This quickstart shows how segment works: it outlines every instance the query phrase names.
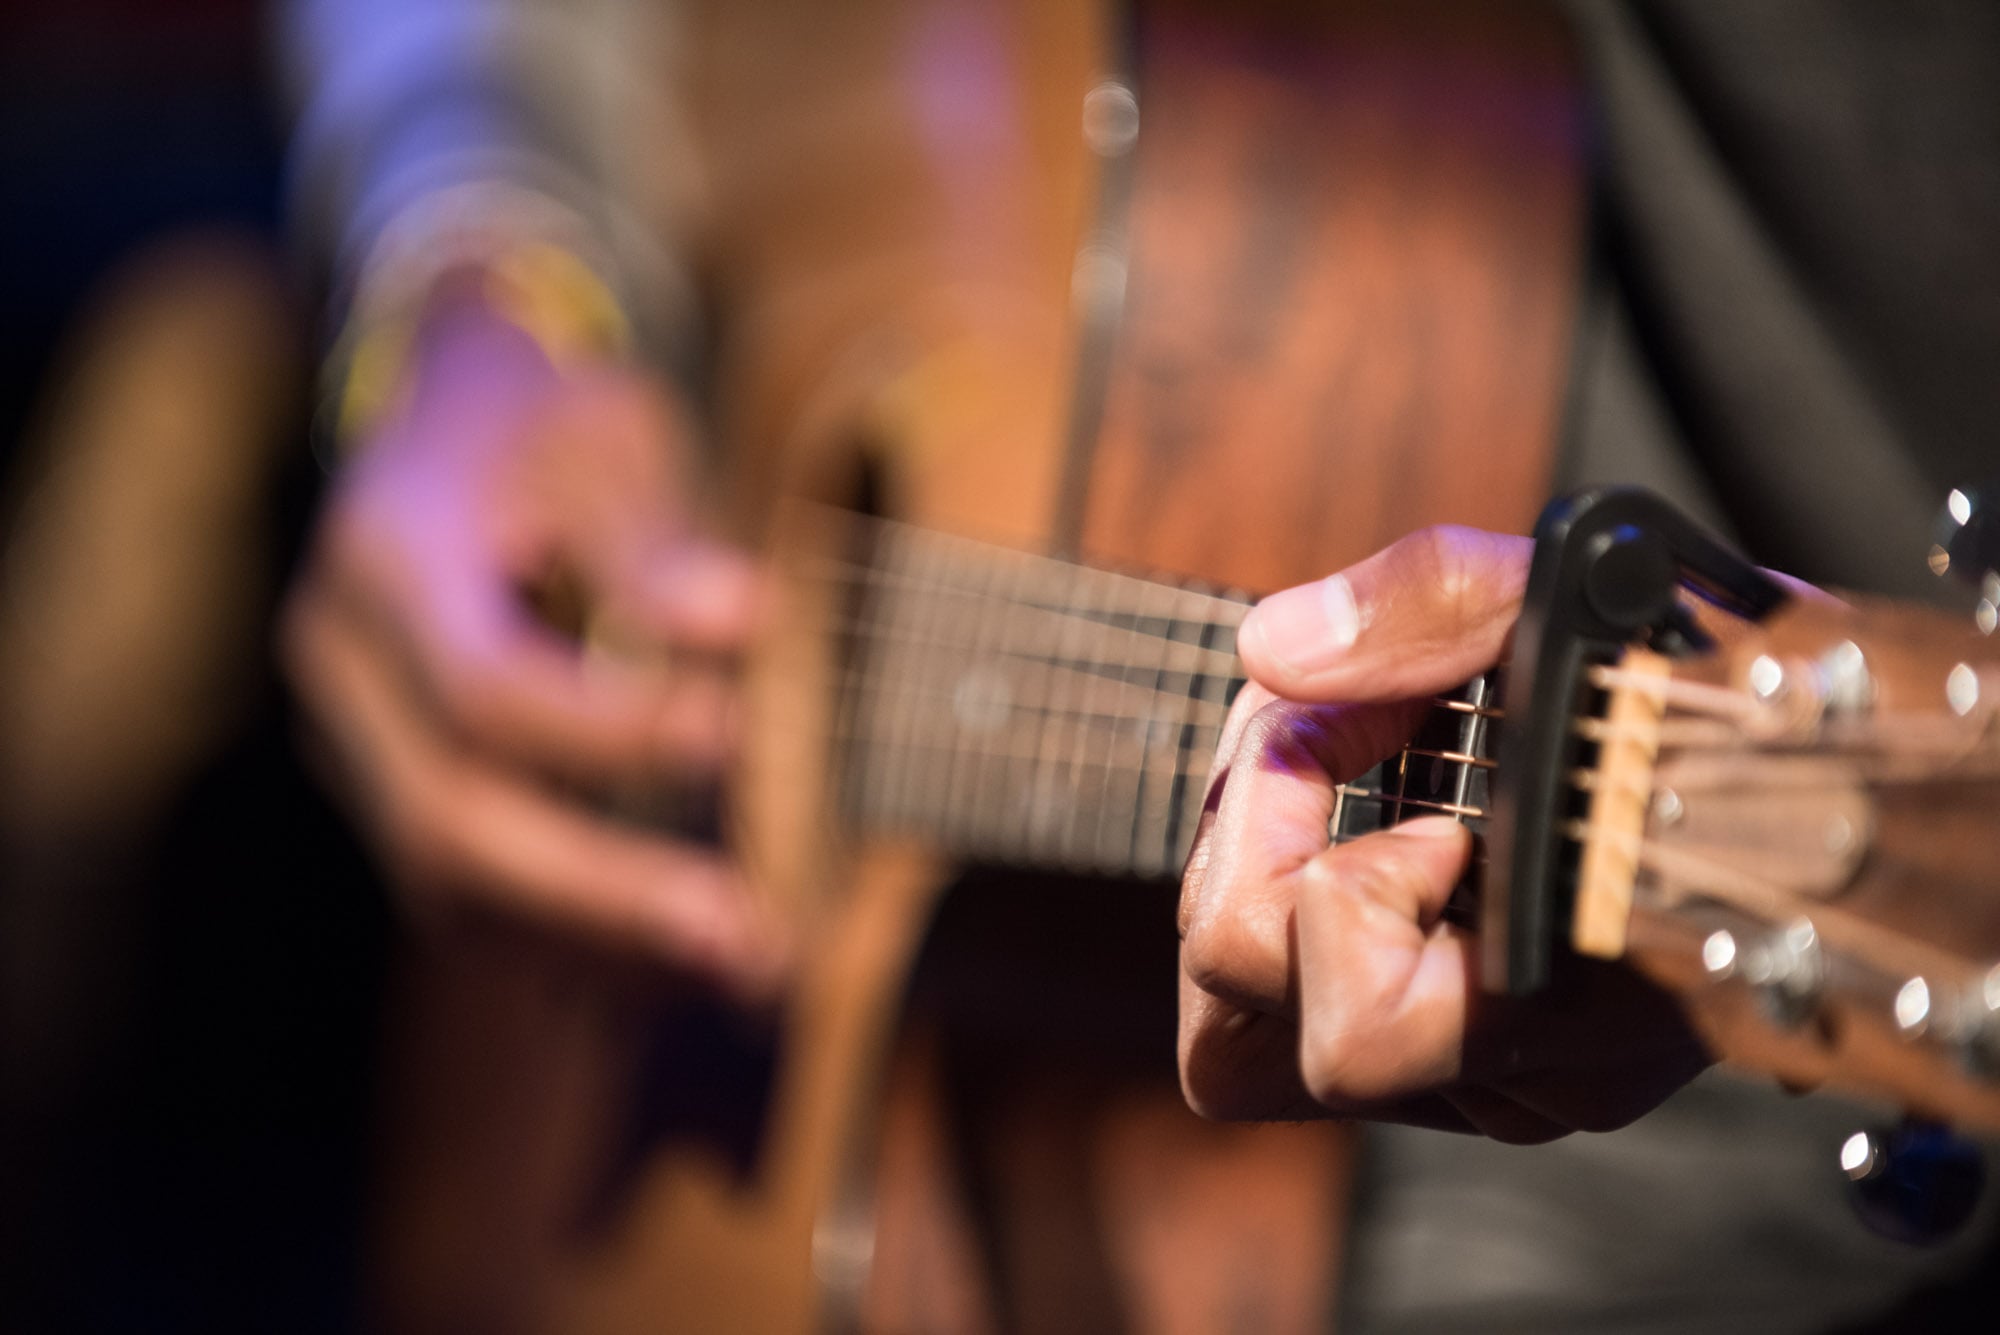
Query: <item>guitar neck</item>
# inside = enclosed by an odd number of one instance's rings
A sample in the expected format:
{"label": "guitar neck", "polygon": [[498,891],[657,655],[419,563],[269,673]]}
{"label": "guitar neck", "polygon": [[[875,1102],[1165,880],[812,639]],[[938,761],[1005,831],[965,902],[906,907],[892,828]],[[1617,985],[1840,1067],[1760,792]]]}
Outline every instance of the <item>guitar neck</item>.
{"label": "guitar neck", "polygon": [[[843,589],[842,662],[835,726],[842,805],[849,819],[864,832],[914,834],[962,860],[1145,878],[1175,875],[1184,861],[1205,799],[1205,778],[1230,704],[1245,681],[1236,654],[1236,631],[1251,602],[1243,593],[1104,570],[878,521],[854,521],[843,557],[824,572]],[[1441,812],[1475,820],[1484,812],[1489,686],[1481,681],[1435,710],[1408,750],[1339,789],[1333,835],[1345,839],[1413,815]]]}

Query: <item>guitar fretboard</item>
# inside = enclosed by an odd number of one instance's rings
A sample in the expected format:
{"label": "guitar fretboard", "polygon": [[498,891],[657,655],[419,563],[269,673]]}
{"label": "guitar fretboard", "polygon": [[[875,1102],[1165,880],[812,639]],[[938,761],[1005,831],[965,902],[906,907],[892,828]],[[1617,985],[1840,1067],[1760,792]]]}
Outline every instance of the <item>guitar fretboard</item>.
{"label": "guitar fretboard", "polygon": [[[1201,814],[1207,772],[1230,704],[1244,681],[1235,652],[1236,631],[1251,602],[1244,593],[1135,577],[881,521],[855,521],[844,557],[823,573],[845,590],[844,651],[835,721],[841,800],[847,816],[863,830],[917,834],[951,855],[978,862],[1148,877],[1178,874]],[[1475,820],[1484,812],[1489,687],[1482,679],[1457,698],[1441,701],[1407,751],[1339,790],[1333,837],[1350,838],[1410,816],[1440,812]]]}

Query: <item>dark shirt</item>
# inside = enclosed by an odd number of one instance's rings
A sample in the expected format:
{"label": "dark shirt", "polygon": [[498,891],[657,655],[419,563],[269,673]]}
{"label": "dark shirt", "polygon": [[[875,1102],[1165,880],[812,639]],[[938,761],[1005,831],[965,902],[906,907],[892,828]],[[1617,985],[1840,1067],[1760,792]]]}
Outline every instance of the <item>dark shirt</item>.
{"label": "dark shirt", "polygon": [[[1823,583],[1909,596],[1954,598],[1924,566],[1933,522],[1948,487],[2000,475],[2000,247],[2000,7],[1977,0],[1919,4],[1575,0],[1570,7],[1598,100],[1596,255],[1580,333],[1564,469],[1568,481],[1640,481],[1681,499],[1768,564]],[[1990,1199],[1960,1239],[1921,1251],[1868,1234],[1848,1206],[1835,1156],[1846,1134],[1887,1114],[1715,1073],[1628,1130],[1530,1149],[1394,1128],[1371,1134],[1341,1329],[1361,1332],[1626,1331],[1779,1332],[1991,1328],[1990,1303],[1957,1304],[1957,1293],[2000,1297],[1989,1275],[1997,1209]]]}

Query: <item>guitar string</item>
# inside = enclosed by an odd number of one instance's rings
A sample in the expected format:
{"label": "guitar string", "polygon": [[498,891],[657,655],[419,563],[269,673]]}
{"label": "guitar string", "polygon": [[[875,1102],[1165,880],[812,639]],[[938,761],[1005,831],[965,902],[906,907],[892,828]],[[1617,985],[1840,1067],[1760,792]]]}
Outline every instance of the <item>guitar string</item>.
{"label": "guitar string", "polygon": [[[1183,644],[1218,667],[1235,664],[1234,654],[1202,649],[1198,643],[1147,628],[1135,614],[1127,614],[1122,618],[1132,624],[1122,625],[1100,619],[1100,609],[1043,605],[1022,601],[1007,606],[1025,618],[1046,620],[1059,634],[1061,626],[1073,623],[1086,630],[1094,630],[1098,638],[1090,644],[1115,642],[1128,635],[1150,642]],[[850,588],[866,588],[892,595],[919,596],[941,602],[999,603],[974,591],[948,586],[928,586],[909,581],[877,581],[851,583]],[[1204,629],[1234,632],[1237,620],[1212,620],[1178,619],[1169,624],[1189,626],[1198,634]],[[878,628],[861,623],[859,617],[835,617],[829,628],[836,631],[857,629],[881,633]],[[1141,589],[1170,591],[1167,586],[1142,585]],[[1109,615],[1113,609],[1108,605],[1101,611]],[[935,635],[937,626],[928,627]]]}
{"label": "guitar string", "polygon": [[[1029,751],[1046,761],[1051,723],[1068,722],[1076,744],[1060,785],[1074,791],[1090,764],[1091,733],[1103,732],[1104,758],[1097,765],[1099,813],[1138,806],[1146,782],[1149,747],[1142,744],[1130,765],[1118,760],[1119,735],[1104,724],[1140,723],[1149,738],[1159,716],[1091,706],[1112,685],[1111,668],[1123,679],[1135,671],[1152,674],[1152,687],[1134,692],[1129,680],[1117,680],[1119,702],[1132,696],[1169,697],[1161,684],[1182,673],[1183,664],[1168,665],[1174,653],[1220,661],[1221,673],[1201,673],[1202,663],[1184,665],[1191,686],[1182,703],[1199,720],[1204,702],[1197,691],[1205,676],[1233,682],[1236,657],[1184,641],[1174,633],[1178,625],[1202,625],[1174,606],[1163,616],[1151,617],[1143,599],[1165,596],[1178,602],[1192,600],[1198,610],[1220,605],[1230,617],[1204,625],[1198,633],[1232,632],[1248,606],[1241,600],[1105,572],[1095,572],[1063,562],[1026,558],[1006,562],[1024,570],[1037,567],[1067,579],[1072,588],[1052,607],[1028,606],[1018,599],[998,600],[991,595],[992,562],[980,566],[990,581],[985,589],[963,587],[963,579],[940,580],[936,569],[973,544],[929,543],[928,559],[913,560],[918,543],[888,524],[872,536],[876,545],[895,549],[899,558],[890,563],[819,563],[820,584],[831,589],[860,589],[866,596],[860,615],[845,619],[839,628],[879,650],[881,639],[904,639],[903,652],[893,655],[901,670],[878,674],[863,670],[847,674],[835,730],[852,747],[873,743],[875,730],[862,721],[881,710],[856,706],[872,692],[864,688],[869,679],[886,680],[899,703],[935,703],[944,693],[923,691],[922,680],[945,647],[980,647],[993,618],[975,617],[971,635],[897,634],[881,627],[937,626],[939,617],[912,615],[913,597],[884,597],[884,593],[917,594],[935,603],[941,596],[957,600],[962,616],[981,603],[1000,603],[1017,623],[1024,616],[1058,620],[1058,661],[1043,665],[1046,676],[1062,679],[1063,697],[1074,698],[1081,675],[1085,707],[1068,710],[1041,708],[1040,745]],[[967,750],[991,763],[990,738],[969,749],[963,731],[945,725],[945,740],[914,743],[910,736],[892,736],[887,750],[938,754],[950,768],[943,783],[906,762],[903,789],[889,805],[892,815],[915,814],[908,783],[915,779],[928,794],[949,793],[943,810],[947,814],[966,805],[950,798],[962,792]],[[1206,756],[1214,718],[1227,710],[1216,701],[1205,724],[1200,722],[1164,756],[1174,775],[1186,775],[1196,755]],[[1437,708],[1484,719],[1500,712],[1457,700],[1440,700]],[[1123,858],[1132,859],[1141,840],[1128,810]],[[1078,622],[1100,619],[1103,629],[1084,644],[1077,643]],[[1132,803],[1110,801],[1113,781],[1132,785]],[[1079,600],[1074,585],[1093,576],[1098,598]],[[1380,800],[1382,796],[1346,786],[1345,800]],[[1074,819],[1063,847],[1073,856],[1080,846]],[[1458,764],[1455,754],[1420,750],[1435,760]],[[1140,658],[1135,648],[1163,647],[1165,654]],[[1104,652],[1112,640],[1123,641],[1124,655]],[[1137,598],[1141,605],[1121,605],[1120,592]],[[863,755],[857,777],[866,778],[867,762]],[[1466,814],[1476,810],[1461,803],[1452,808]],[[1073,815],[1090,804],[1075,803]],[[884,604],[897,605],[885,617]],[[1046,762],[1039,777],[1050,777]]]}
{"label": "guitar string", "polygon": [[[1923,976],[1938,984],[1971,984],[1982,977],[1988,966],[1972,964],[1946,950],[1880,926],[1858,913],[1818,898],[1810,897],[1703,856],[1696,850],[1674,847],[1627,830],[1596,826],[1582,819],[1565,823],[1564,836],[1579,842],[1600,838],[1612,843],[1643,868],[1656,874],[1668,908],[1695,896],[1771,925],[1808,914],[1823,944],[1894,979]],[[1672,886],[1698,881],[1702,889],[1674,892]]]}
{"label": "guitar string", "polygon": [[[1672,774],[1673,791],[1682,800],[1699,793],[1826,787],[1829,759],[1858,781],[1876,785],[2000,776],[2000,715],[1989,706],[1973,723],[1936,712],[1868,712],[1856,715],[1786,717],[1783,701],[1765,702],[1739,690],[1599,666],[1589,679],[1601,689],[1628,689],[1652,695],[1664,705],[1657,727],[1622,727],[1579,721],[1576,731],[1594,741],[1640,739],[1675,761],[1724,760],[1730,768],[1709,773],[1683,765]],[[1808,914],[1824,944],[1890,980],[1926,976],[1934,986],[1971,986],[1985,968],[1839,906],[1723,860],[1716,849],[1671,843],[1645,831],[1583,819],[1566,822],[1563,835],[1577,842],[1603,841],[1623,854],[1667,910],[1694,900],[1722,906],[1770,925]],[[1744,768],[1744,751],[1760,747],[1773,763]],[[1580,789],[1598,786],[1596,774],[1584,769],[1569,776]]]}
{"label": "guitar string", "polygon": [[[1048,575],[1057,580],[1085,571],[1101,580],[1115,594],[1104,610],[1115,611],[1133,600],[1114,596],[1125,591],[1166,590],[1200,601],[1214,618],[1230,625],[1240,621],[1252,605],[1248,596],[1238,593],[1211,593],[1180,583],[1150,579],[1092,567],[956,544],[937,544],[899,532],[889,535],[902,547],[922,547],[939,554],[952,553],[977,560],[982,567],[1013,566]],[[874,584],[921,583],[928,587],[940,587],[922,578],[883,568],[881,564],[831,556],[819,556],[786,566],[782,574],[796,582],[838,587],[860,583]]]}
{"label": "guitar string", "polygon": [[[1049,607],[1009,605],[1010,614],[1060,618],[1064,643],[1074,643],[1077,623],[1097,615],[1111,618],[1104,631],[1075,652],[1090,656],[1048,665],[1050,673],[1066,675],[1066,697],[1077,694],[1077,674],[1083,674],[1082,693],[1086,702],[1095,701],[1106,688],[1104,676],[1088,669],[1102,667],[1153,672],[1153,697],[1164,694],[1159,687],[1167,672],[1164,658],[1143,661],[1132,650],[1155,635],[1167,647],[1176,644],[1174,617],[1166,618],[1163,633],[1148,633],[1144,608],[1118,608],[1108,595],[1101,606],[1080,607],[1074,605]],[[1599,668],[1592,681],[1601,688],[1625,686],[1659,695],[1670,710],[1685,710],[1684,716],[1664,718],[1658,731],[1640,730],[1662,745],[1684,748],[1730,741],[1744,745],[1743,730],[1771,717],[1768,707],[1728,689]],[[1408,759],[1414,755],[1465,766],[1490,767],[1492,762],[1466,752],[1447,752],[1411,747],[1396,757],[1397,794],[1340,785],[1339,800],[1393,806],[1398,817],[1406,810],[1435,811],[1478,820],[1486,812],[1466,803],[1435,803],[1407,796]],[[1128,721],[1129,717],[1096,707],[1068,710],[1077,746],[1063,773],[1070,789],[1075,789],[1088,765],[1091,724]],[[1117,734],[1106,729],[1097,806],[1099,813],[1118,807],[1109,799],[1114,773],[1129,774],[1134,785],[1134,807],[1144,786],[1146,751],[1142,745],[1136,767],[1116,766]],[[981,601],[993,602],[988,591],[908,579],[905,584],[931,598],[957,599],[961,616]],[[1906,756],[1869,766],[1875,778],[1935,778],[1935,767]],[[1635,734],[1595,720],[1580,720],[1577,730],[1589,740],[1599,743]],[[1967,746],[1962,726],[1949,731],[1943,751],[1978,756],[1978,746]],[[1881,740],[1892,735],[1881,719],[1871,717],[1854,729],[1865,740]],[[1440,701],[1438,707],[1471,715],[1472,723],[1498,714],[1460,701]],[[827,584],[881,583],[873,571],[848,570]],[[1134,579],[1121,581],[1140,599],[1165,585]],[[1076,820],[1071,820],[1064,850],[1073,857],[1077,854]],[[1246,607],[1220,599],[1230,608],[1233,619],[1216,624],[1231,630]],[[932,658],[955,637],[932,637],[926,646]],[[1112,640],[1123,641],[1126,651],[1122,658],[1103,654]],[[1042,738],[1061,711],[1044,710]],[[1118,589],[1121,582],[1115,574],[1099,581],[1100,588]],[[1182,745],[1175,758],[1177,768],[1188,759],[1191,748]],[[987,619],[975,618],[974,648]],[[1590,786],[1582,774],[1571,776],[1580,788]],[[1086,806],[1080,801],[1072,809],[1073,818]],[[962,746],[964,738],[955,736],[948,745]],[[1067,567],[1074,584],[1078,567]]]}
{"label": "guitar string", "polygon": [[[867,541],[879,545],[888,538],[906,546],[921,546],[936,552],[958,552],[988,564],[1014,564],[1058,575],[1089,570],[1120,585],[1150,585],[1174,589],[1218,609],[1225,617],[1248,611],[1251,599],[1238,591],[1213,590],[1197,581],[1174,579],[1157,579],[1098,566],[1088,566],[1034,553],[888,522],[876,523]],[[822,549],[792,562],[786,572],[797,577],[828,580],[880,578],[885,573],[878,567],[853,561]]]}
{"label": "guitar string", "polygon": [[[879,597],[884,587],[935,595],[938,591],[965,592],[938,578],[934,570],[941,548],[933,543],[931,558],[920,565],[933,568],[912,575],[911,543],[901,540],[905,534],[886,534],[899,557],[888,566],[888,578],[873,577],[868,582],[875,587],[854,630],[867,640],[905,639],[904,652],[893,655],[901,670],[883,673],[866,669],[851,675],[879,691],[885,689],[875,683],[886,680],[901,703],[922,702],[925,695],[919,678],[931,675],[924,660],[933,658],[946,643],[965,640],[965,636],[897,636],[892,632],[885,636],[878,628],[884,623],[895,627],[913,623],[933,627],[940,623],[936,612],[910,613],[914,599]],[[895,797],[889,804],[893,813],[913,812],[911,782],[920,783],[919,792],[938,792],[936,782],[925,782],[921,770],[911,762],[941,756],[961,770],[963,749],[950,744],[963,738],[952,738],[940,747],[927,737],[920,744],[905,734],[909,720],[898,720],[886,748],[892,755],[900,752],[905,763],[898,767],[903,773],[890,775]],[[855,709],[851,702],[858,693],[851,689],[845,693],[850,701],[839,712],[843,731],[867,733],[866,740],[874,740],[874,729],[856,727],[854,722],[868,712]],[[1088,743],[1092,719],[1080,718],[1071,721],[1080,742]],[[1045,568],[1068,575],[1075,571],[1058,563],[1046,563]],[[1064,778],[1074,781],[1079,766],[1071,765]],[[899,604],[886,618],[882,610],[885,603]],[[1063,633],[1073,640],[1077,631],[1072,623]],[[1049,733],[1049,723],[1062,721],[1045,717],[1043,732]],[[1075,683],[1073,676],[1066,684],[1073,695]],[[1185,757],[1175,757],[1175,766],[1185,765]],[[876,561],[871,568],[880,572],[884,564]],[[879,644],[870,658],[880,660]],[[960,803],[948,804],[947,811],[958,809]],[[1120,695],[1130,695],[1121,682]],[[1095,695],[1103,689],[1100,684],[1090,692]],[[1107,598],[1105,608],[1113,606]]]}

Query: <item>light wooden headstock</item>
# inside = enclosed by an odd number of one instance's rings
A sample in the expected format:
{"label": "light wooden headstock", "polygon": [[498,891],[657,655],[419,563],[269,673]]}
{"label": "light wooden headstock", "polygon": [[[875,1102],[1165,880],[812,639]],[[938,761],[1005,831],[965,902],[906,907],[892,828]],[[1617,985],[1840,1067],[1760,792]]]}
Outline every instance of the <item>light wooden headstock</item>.
{"label": "light wooden headstock", "polygon": [[1962,1124],[2000,1130],[2000,644],[1958,618],[1903,606],[1796,599],[1707,652],[1675,660],[1642,648],[1586,670],[1589,700],[1574,724],[1587,753],[1571,777],[1582,797],[1564,832],[1578,850],[1569,944],[1581,954],[1625,959],[1677,994],[1716,1055],[1802,1086],[1834,1083]]}

